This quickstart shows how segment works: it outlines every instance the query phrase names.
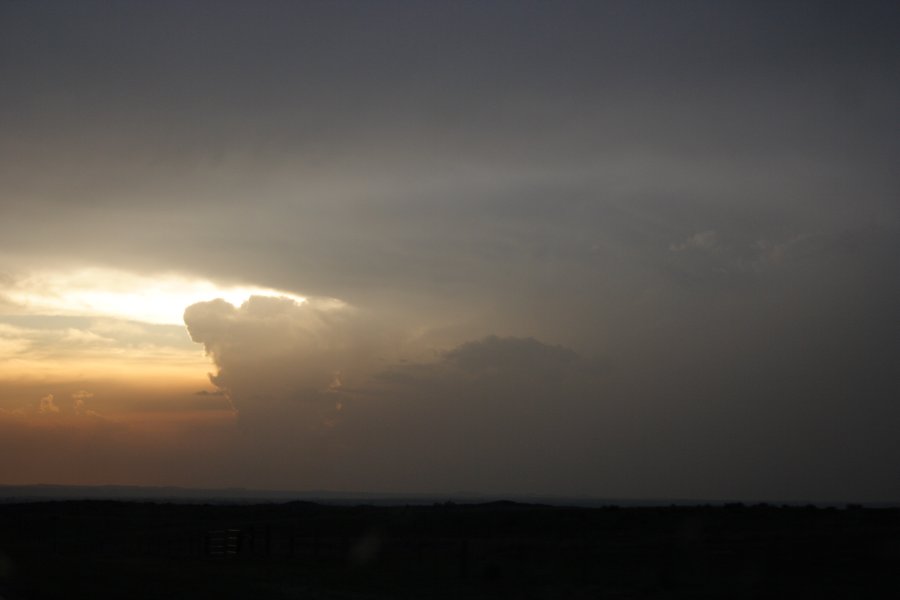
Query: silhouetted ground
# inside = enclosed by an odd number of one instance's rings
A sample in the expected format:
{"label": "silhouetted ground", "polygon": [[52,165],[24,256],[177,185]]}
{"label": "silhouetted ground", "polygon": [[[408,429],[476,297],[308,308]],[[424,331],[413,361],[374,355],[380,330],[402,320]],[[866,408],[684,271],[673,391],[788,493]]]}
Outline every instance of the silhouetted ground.
{"label": "silhouetted ground", "polygon": [[308,599],[423,598],[757,598],[769,597],[900,598],[900,509],[834,509],[758,506],[642,508],[564,508],[503,503],[398,507],[340,507],[301,503],[237,506],[182,505],[100,501],[71,501],[0,505],[0,596],[13,600],[60,598],[301,598]]}

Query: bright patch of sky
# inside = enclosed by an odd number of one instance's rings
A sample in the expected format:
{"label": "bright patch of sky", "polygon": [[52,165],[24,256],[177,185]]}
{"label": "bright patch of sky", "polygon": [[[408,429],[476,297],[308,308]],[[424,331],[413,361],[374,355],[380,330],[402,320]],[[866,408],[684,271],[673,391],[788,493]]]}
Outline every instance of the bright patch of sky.
{"label": "bright patch of sky", "polygon": [[38,272],[16,282],[3,294],[24,313],[58,316],[84,316],[109,317],[148,323],[178,325],[183,324],[183,312],[186,307],[197,302],[221,298],[236,306],[240,305],[252,296],[288,297],[299,303],[305,302],[305,298],[284,291],[254,286],[217,284],[212,281],[175,274],[144,275],[108,269],[92,268],[63,273],[55,272]]}

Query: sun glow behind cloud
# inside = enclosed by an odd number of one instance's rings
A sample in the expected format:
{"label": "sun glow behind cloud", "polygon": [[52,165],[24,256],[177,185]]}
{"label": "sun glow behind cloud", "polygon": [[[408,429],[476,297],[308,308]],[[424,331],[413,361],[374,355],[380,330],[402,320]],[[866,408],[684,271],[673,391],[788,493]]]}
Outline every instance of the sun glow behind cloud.
{"label": "sun glow behind cloud", "polygon": [[[76,416],[87,412],[120,422],[150,413],[157,420],[179,424],[193,410],[204,419],[234,419],[226,399],[195,395],[208,387],[209,358],[190,340],[182,318],[186,308],[195,303],[220,298],[238,307],[252,296],[283,296],[301,305],[307,299],[283,291],[248,285],[223,285],[204,278],[168,273],[150,275],[104,268],[85,268],[68,270],[37,270],[26,273],[13,273],[0,277],[0,419],[13,420],[23,426],[57,416],[56,423],[82,429],[90,424]],[[70,398],[86,389],[92,395],[74,408]],[[60,411],[51,411],[49,401],[40,401],[53,395]]]}
{"label": "sun glow behind cloud", "polygon": [[52,315],[109,317],[155,324],[182,325],[184,309],[193,303],[220,298],[238,307],[252,296],[274,296],[287,297],[299,303],[306,302],[305,298],[284,291],[254,286],[220,285],[208,280],[175,274],[143,275],[107,269],[92,268],[63,273],[55,272],[36,273],[18,281],[14,288],[6,291],[6,297],[26,313]]}

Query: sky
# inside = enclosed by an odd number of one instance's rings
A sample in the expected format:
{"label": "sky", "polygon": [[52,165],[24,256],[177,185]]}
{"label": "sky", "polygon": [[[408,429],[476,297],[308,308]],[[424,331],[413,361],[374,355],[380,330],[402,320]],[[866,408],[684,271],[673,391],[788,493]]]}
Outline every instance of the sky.
{"label": "sky", "polygon": [[895,2],[566,2],[116,2],[28,0],[0,4],[0,483],[112,484],[449,494],[458,492],[635,498],[855,501],[900,501],[900,119],[900,6]]}

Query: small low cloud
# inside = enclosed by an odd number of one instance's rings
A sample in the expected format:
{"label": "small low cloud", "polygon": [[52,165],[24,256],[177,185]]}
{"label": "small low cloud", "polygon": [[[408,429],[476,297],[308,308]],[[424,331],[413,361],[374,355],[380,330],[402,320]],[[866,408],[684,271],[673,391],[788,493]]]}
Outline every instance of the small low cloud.
{"label": "small low cloud", "polygon": [[811,242],[815,239],[812,234],[803,233],[782,240],[765,238],[757,240],[754,244],[755,256],[751,263],[758,268],[781,265],[792,259],[809,251]]}
{"label": "small low cloud", "polygon": [[73,424],[82,417],[92,417],[103,418],[101,414],[87,407],[87,402],[94,397],[94,393],[84,390],[79,390],[69,394],[71,404],[59,404],[58,394],[49,393],[41,397],[36,401],[32,400],[25,405],[10,409],[0,408],[0,414],[11,417],[17,417],[29,420],[37,419],[39,421],[45,417],[53,417],[54,422],[60,425]]}
{"label": "small low cloud", "polygon": [[690,250],[713,251],[719,247],[719,235],[714,229],[693,234],[681,242],[671,244],[669,249],[673,252],[682,252]]}
{"label": "small low cloud", "polygon": [[39,399],[38,413],[46,415],[49,414],[55,414],[59,413],[60,409],[55,403],[53,394],[48,394]]}
{"label": "small low cloud", "polygon": [[94,397],[94,393],[84,390],[75,391],[71,396],[73,410],[76,416],[91,416],[95,417],[100,416],[97,412],[87,408],[86,401]]}

